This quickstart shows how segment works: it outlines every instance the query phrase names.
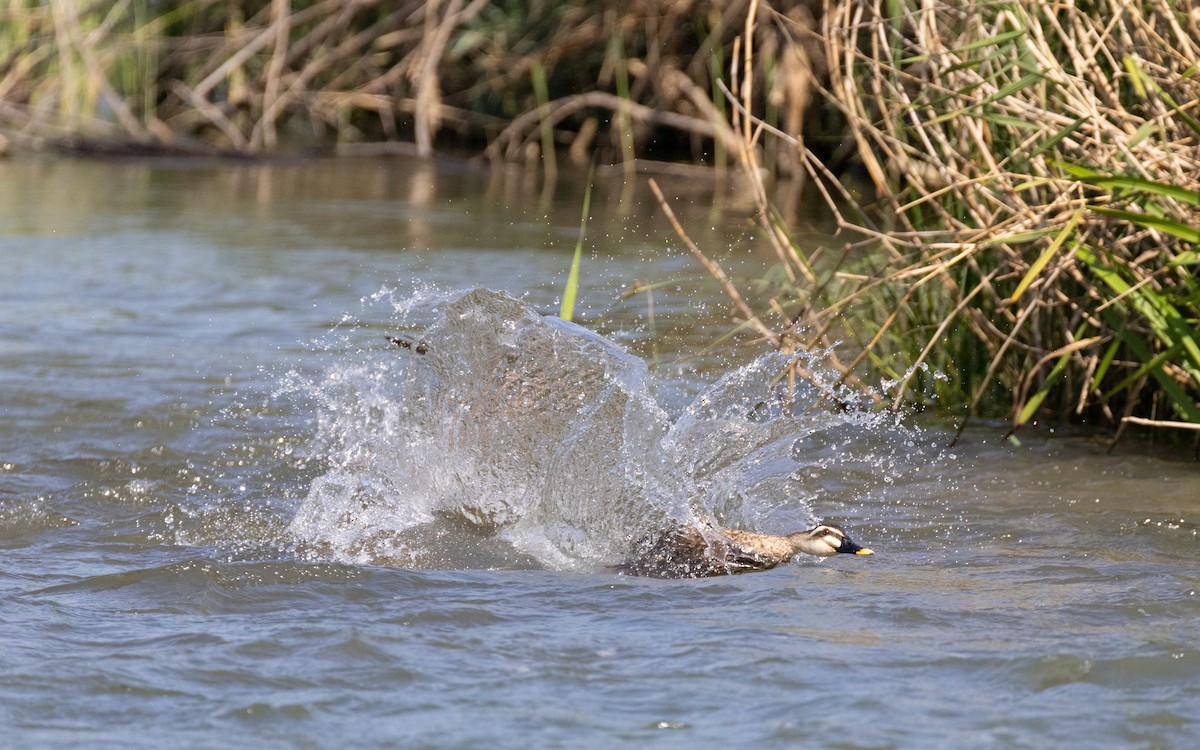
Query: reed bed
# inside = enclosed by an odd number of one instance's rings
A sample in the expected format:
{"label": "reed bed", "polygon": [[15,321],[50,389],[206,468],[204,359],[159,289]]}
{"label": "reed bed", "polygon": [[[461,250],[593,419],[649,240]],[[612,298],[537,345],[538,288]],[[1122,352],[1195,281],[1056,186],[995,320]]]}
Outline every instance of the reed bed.
{"label": "reed bed", "polygon": [[430,61],[443,58],[451,30],[469,22],[485,4],[480,0],[466,6],[459,0],[446,3],[319,0],[293,3],[289,0],[229,3],[206,0],[166,4],[137,0],[86,4],[60,0],[45,3],[8,0],[5,17],[0,23],[0,125],[27,144],[56,146],[82,139],[113,147],[186,148],[254,154],[276,150],[283,132],[302,143],[324,144],[362,139],[364,130],[398,138],[397,117],[407,114],[416,149],[428,153],[438,124],[470,115],[439,106],[437,68]]}
{"label": "reed bed", "polygon": [[[866,298],[877,313],[850,327],[865,357],[894,379],[893,404],[926,389],[968,397],[967,411],[1004,412],[1017,428],[1043,413],[1193,429],[1200,425],[1200,339],[1196,336],[1200,299],[1194,277],[1200,224],[1200,13],[1162,1],[1101,0],[1059,3],[1021,2],[906,3],[850,2],[826,6],[823,30],[830,61],[828,95],[850,124],[858,156],[877,188],[888,222],[869,227],[841,219],[875,248],[871,280],[839,285],[838,300]],[[928,379],[925,364],[947,379]]]}
{"label": "reed bed", "polygon": [[1193,273],[1200,251],[1200,12],[1162,2],[1107,1],[1047,3],[1037,1],[924,3],[912,0],[826,2],[819,20],[828,76],[818,93],[844,119],[855,158],[874,184],[878,205],[860,206],[805,143],[756,119],[745,100],[741,152],[748,167],[764,139],[778,138],[800,153],[805,170],[837,218],[842,246],[800,249],[761,188],[758,200],[763,222],[776,236],[781,268],[768,305],[740,316],[756,329],[771,315],[775,321],[767,341],[786,350],[826,347],[837,337],[849,343],[843,377],[885,383],[872,394],[890,405],[938,403],[971,414],[1010,417],[1014,429],[1036,420],[1105,422],[1146,426],[1200,429],[1200,294]]}
{"label": "reed bed", "polygon": [[[234,4],[214,0],[97,2],[0,0],[0,131],[22,145],[55,147],[80,141],[119,148],[216,150],[256,155],[286,148],[391,143],[394,150],[430,154],[442,134],[444,143],[485,145],[492,158],[526,161],[574,144],[569,153],[585,163],[596,150],[605,159],[632,159],[666,143],[674,153],[712,161],[712,139],[735,147],[725,119],[713,105],[714,77],[725,76],[730,47],[748,3],[707,0],[635,0],[621,7],[599,2],[550,3],[539,0],[352,0],[248,0]],[[790,74],[792,93],[777,84],[759,104],[793,118],[805,108],[788,97],[808,94],[807,74],[788,51],[771,69]],[[796,22],[813,26],[812,18],[795,9]],[[764,41],[779,31],[764,27]]]}

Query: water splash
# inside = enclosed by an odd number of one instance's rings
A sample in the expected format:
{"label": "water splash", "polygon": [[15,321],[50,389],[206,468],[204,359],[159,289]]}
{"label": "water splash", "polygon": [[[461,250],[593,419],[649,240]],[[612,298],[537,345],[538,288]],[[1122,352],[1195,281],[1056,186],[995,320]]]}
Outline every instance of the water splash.
{"label": "water splash", "polygon": [[395,329],[414,332],[405,347],[353,347],[322,378],[306,385],[320,407],[313,451],[323,456],[329,468],[313,481],[289,527],[305,555],[348,562],[429,567],[547,566],[558,569],[593,568],[625,559],[649,533],[673,523],[700,523],[705,517],[742,527],[792,531],[816,521],[811,505],[823,489],[810,480],[814,457],[802,447],[810,437],[829,442],[838,431],[872,429],[869,414],[818,407],[817,389],[791,394],[801,406],[787,406],[773,380],[789,361],[781,354],[769,354],[723,377],[679,414],[670,416],[652,395],[653,378],[643,362],[607,339],[556,318],[543,316],[519,301],[499,293],[478,289],[447,294],[427,291],[399,301],[384,293],[371,301],[393,303]]}

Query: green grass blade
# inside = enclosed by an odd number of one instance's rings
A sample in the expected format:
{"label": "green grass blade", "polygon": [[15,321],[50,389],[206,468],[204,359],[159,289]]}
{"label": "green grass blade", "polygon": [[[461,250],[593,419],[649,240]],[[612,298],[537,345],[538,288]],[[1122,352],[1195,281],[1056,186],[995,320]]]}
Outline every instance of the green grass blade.
{"label": "green grass blade", "polygon": [[1168,266],[1174,266],[1193,265],[1200,264],[1200,251],[1192,250],[1179,253],[1173,260],[1168,263]]}
{"label": "green grass blade", "polygon": [[1122,61],[1137,96],[1143,99],[1147,97],[1147,89],[1145,83],[1145,75],[1136,61],[1131,55],[1126,55]]}
{"label": "green grass blade", "polygon": [[1120,340],[1115,337],[1107,349],[1095,371],[1092,377],[1091,386],[1092,390],[1099,390],[1099,386],[1110,368],[1112,362],[1115,357],[1120,345]]}
{"label": "green grass blade", "polygon": [[[1101,263],[1098,257],[1088,250],[1081,249],[1076,253],[1107,286],[1119,295],[1125,296],[1130,306],[1149,323],[1154,335],[1166,350],[1180,350],[1186,356],[1176,364],[1187,373],[1195,385],[1200,386],[1200,338],[1195,330],[1178,310],[1162,295],[1145,286],[1135,289],[1115,270]],[[1149,361],[1151,357],[1143,357],[1142,361]]]}
{"label": "green grass blade", "polygon": [[1077,179],[1083,181],[1096,178],[1104,177],[1105,175],[1082,166],[1065,162],[1061,160],[1056,160],[1056,165],[1061,169]]}
{"label": "green grass blade", "polygon": [[588,183],[585,191],[579,235],[575,248],[572,262],[564,290],[560,310],[559,317],[567,321],[572,321],[577,296],[583,245],[588,217],[590,212],[590,201],[594,172],[594,167],[589,173]]}
{"label": "green grass blade", "polygon": [[1018,130],[1035,131],[1041,129],[1038,124],[1020,118],[1007,115],[992,113],[983,115],[984,120],[1000,126]]}
{"label": "green grass blade", "polygon": [[1006,98],[1042,80],[1043,76],[1039,74],[1030,74],[1014,82],[1008,84],[983,100],[975,104],[949,112],[929,120],[927,124],[931,125],[953,120],[974,109],[983,107]]}
{"label": "green grass blade", "polygon": [[1041,273],[1049,261],[1079,224],[1083,214],[1083,208],[1076,210],[1065,226],[1031,266],[1010,298],[1011,303],[1016,303],[1028,287]]}
{"label": "green grass blade", "polygon": [[1161,368],[1163,364],[1169,361],[1178,354],[1178,346],[1165,350],[1149,360],[1109,389],[1101,398],[1108,400],[1137,381],[1148,373]]}
{"label": "green grass blade", "polygon": [[1074,122],[1056,133],[1031,152],[1030,159],[1053,149],[1081,127],[1087,120],[1086,114]]}
{"label": "green grass blade", "polygon": [[1139,98],[1146,99],[1151,88],[1160,97],[1183,123],[1196,134],[1200,135],[1200,122],[1191,116],[1164,90],[1149,76],[1142,70],[1132,55],[1126,55],[1122,60],[1136,93]]}
{"label": "green grass blade", "polygon": [[[1200,410],[1193,399],[1185,392],[1181,386],[1162,366],[1162,360],[1148,370],[1170,400],[1178,413],[1186,420],[1195,423],[1200,423]],[[1155,359],[1150,356],[1148,348],[1141,338],[1128,330],[1111,308],[1104,311],[1106,320],[1129,349],[1136,357],[1149,364]]]}
{"label": "green grass blade", "polygon": [[[1028,33],[1025,29],[1017,29],[983,39],[977,40],[957,48],[947,50],[938,54],[958,55],[991,46],[999,46],[1011,41],[1023,37]],[[929,53],[899,59],[899,63],[905,65],[930,59]]]}
{"label": "green grass blade", "polygon": [[1091,210],[1096,213],[1147,228],[1162,231],[1195,244],[1200,244],[1200,228],[1194,227],[1170,219],[1122,210],[1094,206]]}
{"label": "green grass blade", "polygon": [[1031,419],[1050,392],[1057,378],[1065,369],[1070,359],[1071,352],[1067,352],[1061,356],[1043,382],[1042,386],[1030,398],[1021,410],[1014,422],[1014,428],[1025,424]]}
{"label": "green grass blade", "polygon": [[1153,121],[1144,123],[1136,129],[1134,134],[1130,139],[1128,143],[1128,148],[1132,149],[1139,145],[1147,138],[1161,130],[1161,125],[1156,122]]}
{"label": "green grass blade", "polygon": [[988,246],[999,244],[1007,244],[1011,245],[1022,244],[1045,237],[1058,231],[1053,228],[1046,228],[1021,232],[985,239],[981,244]]}
{"label": "green grass blade", "polygon": [[559,317],[567,321],[572,321],[577,292],[581,262],[582,239],[576,245],[572,262],[564,290],[561,304]]}
{"label": "green grass blade", "polygon": [[1043,76],[1038,73],[1032,73],[1025,76],[1020,79],[1005,86],[981,102],[982,106],[1004,99],[1042,80]]}
{"label": "green grass blade", "polygon": [[1113,175],[1109,176],[1093,173],[1089,175],[1077,178],[1082,182],[1110,190],[1126,190],[1138,193],[1159,195],[1183,202],[1193,206],[1200,206],[1200,192],[1191,190],[1174,185],[1148,180],[1132,176],[1120,175]]}
{"label": "green grass blade", "polygon": [[[540,122],[540,126],[544,167],[547,176],[556,175],[557,169],[553,127],[549,118],[543,117]],[[549,102],[549,95],[548,84],[544,68],[535,57],[531,65],[531,77],[539,108],[546,106]]]}

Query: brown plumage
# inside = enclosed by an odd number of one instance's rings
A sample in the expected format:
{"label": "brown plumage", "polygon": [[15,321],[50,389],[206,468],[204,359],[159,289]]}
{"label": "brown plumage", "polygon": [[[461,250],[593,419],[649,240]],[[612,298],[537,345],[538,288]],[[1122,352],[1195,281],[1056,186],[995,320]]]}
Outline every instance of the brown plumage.
{"label": "brown plumage", "polygon": [[633,561],[619,568],[623,574],[668,578],[699,578],[767,570],[789,561],[795,554],[804,553],[819,556],[829,556],[840,553],[869,555],[873,552],[855,543],[840,527],[822,524],[811,529],[783,536],[756,533],[735,529],[726,529],[711,525],[704,527],[683,526],[672,528],[647,544],[644,552]]}

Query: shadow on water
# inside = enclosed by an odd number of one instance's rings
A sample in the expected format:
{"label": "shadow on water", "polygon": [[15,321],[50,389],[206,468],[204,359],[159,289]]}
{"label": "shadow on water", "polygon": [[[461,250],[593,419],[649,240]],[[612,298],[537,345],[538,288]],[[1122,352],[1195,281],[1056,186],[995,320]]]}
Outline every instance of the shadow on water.
{"label": "shadow on water", "polygon": [[[773,384],[788,361],[782,355],[767,354],[712,384],[681,411],[672,415],[655,399],[653,378],[645,363],[603,337],[555,317],[544,316],[502,293],[478,289],[397,299],[384,292],[374,302],[393,306],[396,327],[412,332],[399,348],[388,348],[382,335],[377,346],[358,351],[335,341],[344,354],[319,380],[294,381],[290,388],[314,399],[320,412],[313,448],[328,468],[314,480],[289,527],[303,556],[351,563],[425,567],[535,567],[592,569],[628,558],[647,534],[672,526],[701,526],[707,521],[784,533],[809,527],[821,510],[813,475],[840,461],[870,464],[869,472],[902,473],[921,457],[917,432],[863,412],[818,407],[815,390],[800,390],[795,406],[784,407],[784,388]],[[852,433],[859,451],[852,457],[838,449]]]}

